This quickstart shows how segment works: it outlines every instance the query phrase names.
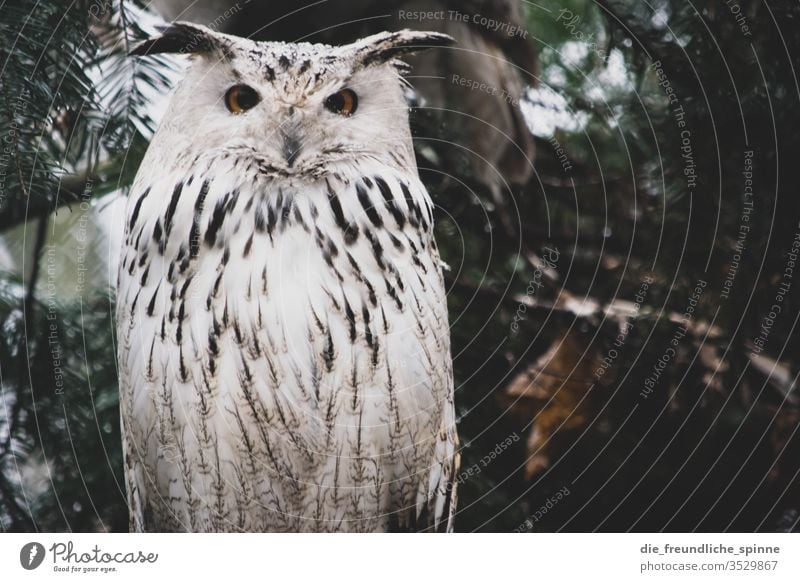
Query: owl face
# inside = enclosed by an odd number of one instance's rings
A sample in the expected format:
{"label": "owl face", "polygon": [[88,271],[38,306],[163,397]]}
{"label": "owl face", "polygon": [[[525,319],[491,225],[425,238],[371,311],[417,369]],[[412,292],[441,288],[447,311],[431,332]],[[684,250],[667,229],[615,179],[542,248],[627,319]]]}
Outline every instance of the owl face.
{"label": "owl face", "polygon": [[406,31],[379,34],[342,47],[305,43],[297,44],[258,42],[217,33],[200,26],[176,23],[165,30],[162,36],[146,41],[132,52],[138,55],[161,53],[191,53],[196,57],[187,75],[176,91],[161,127],[154,140],[170,142],[168,150],[184,157],[215,151],[252,159],[266,172],[285,177],[319,177],[342,166],[371,158],[404,169],[413,164],[407,109],[400,72],[403,65],[396,57],[422,48],[451,43],[451,38],[441,34]]}

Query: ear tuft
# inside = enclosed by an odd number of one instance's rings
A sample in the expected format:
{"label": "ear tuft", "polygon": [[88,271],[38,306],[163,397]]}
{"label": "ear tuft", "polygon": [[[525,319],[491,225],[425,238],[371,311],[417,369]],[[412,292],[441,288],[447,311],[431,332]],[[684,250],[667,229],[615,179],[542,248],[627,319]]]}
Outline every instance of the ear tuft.
{"label": "ear tuft", "polygon": [[220,37],[211,30],[203,26],[185,22],[175,22],[165,27],[157,27],[161,35],[150,38],[137,45],[129,54],[133,56],[142,56],[166,53],[175,54],[190,54],[211,52],[220,48]]}
{"label": "ear tuft", "polygon": [[354,44],[357,57],[365,66],[387,62],[402,55],[426,50],[430,48],[450,46],[457,42],[452,37],[446,34],[435,32],[415,31],[407,29],[395,32],[385,32],[367,37]]}

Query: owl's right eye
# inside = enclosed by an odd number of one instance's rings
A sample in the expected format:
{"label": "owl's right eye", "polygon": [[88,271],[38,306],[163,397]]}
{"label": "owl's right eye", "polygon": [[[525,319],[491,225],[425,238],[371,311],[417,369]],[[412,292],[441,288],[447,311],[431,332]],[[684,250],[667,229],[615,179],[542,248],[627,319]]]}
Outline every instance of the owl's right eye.
{"label": "owl's right eye", "polygon": [[260,97],[254,89],[246,85],[241,84],[230,87],[225,95],[225,102],[226,106],[231,113],[238,114],[243,113],[257,105],[260,101]]}

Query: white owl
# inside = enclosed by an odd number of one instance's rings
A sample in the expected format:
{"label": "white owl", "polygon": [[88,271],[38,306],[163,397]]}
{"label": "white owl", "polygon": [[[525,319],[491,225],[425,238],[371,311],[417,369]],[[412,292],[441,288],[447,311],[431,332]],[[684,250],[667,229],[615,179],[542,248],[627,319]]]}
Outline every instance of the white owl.
{"label": "white owl", "polygon": [[195,60],[178,89],[139,169],[129,198],[118,286],[117,329],[125,471],[132,531],[426,531],[452,529],[458,460],[447,305],[433,226],[432,202],[417,174],[398,55],[451,41],[446,35],[405,31],[379,34],[343,47],[309,44],[263,43],[216,33],[201,26],[177,23],[135,49],[134,54],[193,53]]}

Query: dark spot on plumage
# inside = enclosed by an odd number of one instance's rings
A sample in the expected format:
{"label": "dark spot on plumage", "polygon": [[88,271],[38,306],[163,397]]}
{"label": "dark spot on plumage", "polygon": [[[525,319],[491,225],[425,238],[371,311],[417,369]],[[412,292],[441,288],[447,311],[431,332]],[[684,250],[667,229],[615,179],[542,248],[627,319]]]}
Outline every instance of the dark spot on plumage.
{"label": "dark spot on plumage", "polygon": [[378,188],[382,195],[386,207],[393,217],[398,227],[402,230],[406,223],[406,217],[398,206],[390,187],[381,177],[375,177]]}
{"label": "dark spot on plumage", "polygon": [[372,353],[372,364],[373,368],[377,367],[378,363],[380,350],[380,346],[379,342],[375,342],[373,346]]}
{"label": "dark spot on plumage", "polygon": [[186,382],[188,378],[188,371],[186,367],[185,362],[182,346],[179,349],[179,356],[180,368],[179,366],[180,374],[180,378],[182,382]]}
{"label": "dark spot on plumage", "polygon": [[402,302],[399,297],[396,290],[392,284],[387,280],[389,279],[384,278],[385,285],[386,287],[386,291],[389,295],[395,302],[397,306],[398,310],[403,311],[403,306]]}
{"label": "dark spot on plumage", "polygon": [[361,178],[364,183],[368,188],[372,188],[373,184],[372,180],[367,176],[362,176],[362,178]]}
{"label": "dark spot on plumage", "polygon": [[273,234],[275,227],[277,223],[277,213],[270,204],[267,210],[267,232],[271,240],[273,239]]}
{"label": "dark spot on plumage", "polygon": [[429,205],[425,204],[425,212],[423,212],[422,205],[418,206],[418,218],[420,222],[423,226],[423,230],[426,232],[430,229],[431,223],[431,219],[428,217],[431,216],[430,207]]}
{"label": "dark spot on plumage", "polygon": [[404,250],[404,248],[403,244],[395,235],[388,231],[386,231],[394,247],[398,250]]}
{"label": "dark spot on plumage", "polygon": [[179,271],[181,274],[185,273],[191,263],[191,259],[188,255],[183,258],[181,262],[180,261]]}
{"label": "dark spot on plumage", "polygon": [[212,318],[212,332],[215,337],[220,337],[222,332],[222,327],[215,313]]}
{"label": "dark spot on plumage", "polygon": [[378,302],[374,287],[367,279],[364,279],[364,283],[367,288],[369,300],[373,307],[376,307]]}
{"label": "dark spot on plumage", "polygon": [[226,213],[226,208],[228,199],[226,196],[225,198],[218,200],[213,211],[206,230],[204,238],[206,244],[213,247],[216,243],[218,233],[223,224]]}
{"label": "dark spot on plumage", "polygon": [[182,286],[179,294],[180,298],[185,298],[186,294],[187,291],[192,281],[193,277],[189,275]]}
{"label": "dark spot on plumage", "polygon": [[156,301],[160,288],[161,283],[159,283],[154,292],[148,304],[146,312],[148,316],[153,316]]}
{"label": "dark spot on plumage", "polygon": [[217,340],[217,336],[211,331],[208,336],[209,350],[214,356],[219,355],[219,348]]}
{"label": "dark spot on plumage", "polygon": [[233,326],[236,342],[240,346],[243,342],[243,337],[240,326],[238,318],[234,318],[233,322]]}
{"label": "dark spot on plumage", "polygon": [[328,373],[332,370],[335,357],[335,351],[332,336],[329,328],[327,335],[325,346],[323,352],[323,357]]}
{"label": "dark spot on plumage", "polygon": [[140,285],[142,286],[146,286],[148,278],[150,265],[147,265],[147,266],[143,272],[140,279]]}
{"label": "dark spot on plumage", "polygon": [[153,377],[153,369],[154,351],[155,337],[151,341],[151,345],[149,351],[147,369],[147,378],[149,382]]}
{"label": "dark spot on plumage", "polygon": [[205,200],[209,190],[209,183],[206,179],[201,186],[195,205],[195,215],[193,219],[189,237],[190,258],[194,259],[198,256],[200,245],[200,234],[199,236],[200,221],[204,206]]}
{"label": "dark spot on plumage", "polygon": [[411,224],[415,228],[419,226],[419,209],[416,204],[406,183],[401,182],[401,187],[408,209],[408,219]]}
{"label": "dark spot on plumage", "polygon": [[281,55],[278,59],[278,63],[284,70],[288,69],[291,63],[287,56],[285,55]]}
{"label": "dark spot on plumage", "polygon": [[298,74],[302,75],[303,74],[310,68],[312,63],[309,59],[305,59],[301,64],[298,71]]}
{"label": "dark spot on plumage", "polygon": [[270,66],[268,65],[264,65],[264,71],[266,80],[271,82],[274,81],[275,77],[275,73],[274,69]]}
{"label": "dark spot on plumage", "polygon": [[281,233],[288,227],[292,224],[293,211],[296,206],[295,203],[294,198],[289,195],[286,199],[279,216],[280,220]]}
{"label": "dark spot on plumage", "polygon": [[254,235],[252,233],[247,240],[244,246],[243,254],[243,258],[247,258],[250,254],[253,242]]}
{"label": "dark spot on plumage", "polygon": [[162,320],[160,330],[160,337],[162,341],[165,340],[166,336],[166,328],[165,330],[166,322],[166,317],[162,315]]}
{"label": "dark spot on plumage", "polygon": [[141,289],[139,289],[136,294],[130,308],[130,314],[131,318],[133,318],[135,314],[140,292],[141,292]]}
{"label": "dark spot on plumage", "polygon": [[147,260],[148,256],[148,252],[146,250],[145,252],[141,254],[139,258],[138,265],[140,267],[142,267]]}
{"label": "dark spot on plumage", "polygon": [[328,249],[324,247],[323,252],[323,257],[326,263],[329,267],[335,271],[335,267],[334,266],[332,257]]}
{"label": "dark spot on plumage", "polygon": [[252,358],[257,359],[262,356],[263,352],[260,342],[256,333],[251,334],[251,343],[250,341],[251,349]]}
{"label": "dark spot on plumage", "polygon": [[[421,275],[419,271],[417,271],[416,274],[419,283],[420,283],[421,288],[425,293],[427,290],[427,286]],[[422,266],[421,262],[419,266]]]}
{"label": "dark spot on plumage", "polygon": [[346,297],[344,297],[344,301],[345,313],[347,320],[349,324],[349,333],[351,342],[355,342],[356,336],[356,330],[355,315]]}
{"label": "dark spot on plumage", "polygon": [[265,217],[262,205],[256,207],[254,218],[254,224],[257,232],[262,233],[266,232],[266,217]]}
{"label": "dark spot on plumage", "polygon": [[201,213],[204,207],[205,200],[209,192],[210,184],[208,180],[204,180],[203,184],[202,184],[195,203],[195,213]]}
{"label": "dark spot on plumage", "polygon": [[370,230],[366,230],[365,234],[369,241],[371,245],[373,251],[373,255],[378,265],[382,270],[386,270],[386,266],[383,255],[383,248],[377,236]]}
{"label": "dark spot on plumage", "polygon": [[169,266],[168,271],[167,279],[170,283],[174,282],[175,278],[175,272],[174,274],[175,267],[175,263],[171,262]]}
{"label": "dark spot on plumage", "polygon": [[135,261],[132,258],[128,266],[128,273],[131,277],[132,276],[136,265]]}
{"label": "dark spot on plumage", "polygon": [[348,246],[353,244],[357,239],[359,235],[359,227],[354,223],[350,223],[345,219],[340,200],[328,183],[328,195],[329,203],[337,225],[343,233],[345,242]]}
{"label": "dark spot on plumage", "polygon": [[417,329],[419,333],[422,337],[427,335],[425,329],[425,328],[421,320],[420,320],[418,316],[416,319]]}
{"label": "dark spot on plumage", "polygon": [[178,322],[176,330],[176,341],[178,345],[182,344],[183,336],[182,327],[185,316],[185,302],[180,302],[179,310],[177,318]]}
{"label": "dark spot on plumage", "polygon": [[[157,219],[154,225],[153,230],[153,238],[155,242],[160,243],[162,239],[163,232],[160,219]],[[163,249],[162,252],[163,255]]]}
{"label": "dark spot on plumage", "polygon": [[135,203],[134,208],[129,221],[128,228],[129,232],[132,231],[135,225],[142,206],[144,200],[150,191],[150,187],[147,187]]}
{"label": "dark spot on plumage", "polygon": [[412,296],[414,299],[416,306],[418,312],[421,313],[423,312],[423,308],[421,303],[416,293],[417,292],[412,292]]}
{"label": "dark spot on plumage", "polygon": [[332,239],[328,239],[328,251],[333,258],[338,257],[339,253],[339,251]]}
{"label": "dark spot on plumage", "polygon": [[319,248],[323,250],[325,249],[325,242],[326,238],[318,226],[315,226],[315,241]]}
{"label": "dark spot on plumage", "polygon": [[372,346],[373,338],[370,328],[371,317],[370,316],[369,310],[366,304],[362,304],[362,317],[364,321],[366,336],[366,340],[368,345]]}
{"label": "dark spot on plumage", "polygon": [[348,251],[346,255],[351,266],[354,272],[359,279],[363,279],[361,269],[357,262],[350,252]]}
{"label": "dark spot on plumage", "polygon": [[376,209],[370,198],[366,188],[361,183],[357,183],[356,188],[357,196],[360,203],[373,225],[379,228],[383,226],[383,221]]}
{"label": "dark spot on plumage", "polygon": [[381,305],[381,315],[383,323],[384,334],[388,334],[389,332],[388,323],[383,305]]}
{"label": "dark spot on plumage", "polygon": [[172,196],[165,215],[165,230],[167,235],[170,235],[173,225],[173,221],[177,206],[180,199],[184,183],[180,182],[176,184],[173,190]]}
{"label": "dark spot on plumage", "polygon": [[296,223],[297,222],[307,233],[311,231],[310,230],[305,221],[300,210],[299,206],[295,204],[293,207],[293,211]]}
{"label": "dark spot on plumage", "polygon": [[320,333],[325,333],[326,331],[324,324],[322,323],[313,307],[314,306],[309,305],[314,321],[315,324]]}
{"label": "dark spot on plumage", "polygon": [[341,311],[341,306],[336,298],[327,288],[323,288],[323,290],[328,297],[331,303],[332,309],[338,313],[342,312]]}
{"label": "dark spot on plumage", "polygon": [[221,261],[221,263],[224,267],[229,262],[230,256],[230,248],[226,247],[224,250]]}
{"label": "dark spot on plumage", "polygon": [[136,249],[142,250],[140,244],[141,246],[141,241],[144,229],[143,227],[138,230],[138,232],[134,246],[135,246]]}
{"label": "dark spot on plumage", "polygon": [[[355,362],[351,368],[351,376],[350,383],[352,391],[351,408],[353,411],[357,410],[359,402],[358,397],[358,371]],[[360,457],[360,451],[361,447],[360,442],[361,439],[360,434],[360,425],[359,425],[357,440],[356,457]]]}
{"label": "dark spot on plumage", "polygon": [[428,272],[427,268],[419,259],[417,255],[418,254],[412,254],[412,262],[413,262],[415,266],[425,274],[429,273]]}

